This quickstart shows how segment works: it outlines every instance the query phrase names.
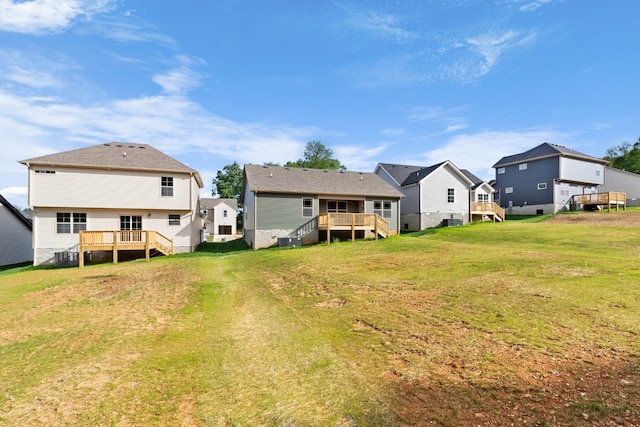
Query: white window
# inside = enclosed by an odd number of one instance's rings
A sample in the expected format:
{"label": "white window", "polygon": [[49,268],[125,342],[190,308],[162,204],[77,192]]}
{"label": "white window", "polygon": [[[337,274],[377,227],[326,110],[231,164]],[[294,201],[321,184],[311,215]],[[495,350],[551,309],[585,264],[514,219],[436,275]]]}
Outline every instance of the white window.
{"label": "white window", "polygon": [[173,196],[173,177],[161,177],[161,195],[164,196]]}
{"label": "white window", "polygon": [[226,218],[228,217],[228,212],[229,211],[225,210],[223,212],[223,217]]}
{"label": "white window", "polygon": [[71,213],[56,213],[56,233],[71,233]]}
{"label": "white window", "polygon": [[82,230],[86,230],[86,213],[73,213],[73,233],[78,233]]}
{"label": "white window", "polygon": [[505,189],[505,193],[508,194],[513,193],[513,187],[506,187]]}
{"label": "white window", "polygon": [[170,214],[168,215],[169,225],[180,225],[180,215],[178,214]]}
{"label": "white window", "polygon": [[86,213],[72,213],[65,212],[61,213],[56,213],[56,233],[73,233],[77,234],[82,230],[86,230]]}
{"label": "white window", "polygon": [[302,216],[305,217],[312,217],[313,215],[313,199],[309,198],[303,198],[302,201]]}
{"label": "white window", "polygon": [[488,202],[489,200],[489,195],[487,194],[478,194],[478,202]]}
{"label": "white window", "polygon": [[120,230],[142,230],[142,216],[120,216]]}
{"label": "white window", "polygon": [[34,173],[41,174],[55,174],[55,171],[53,170],[47,170],[39,169],[34,171],[36,172]]}
{"label": "white window", "polygon": [[526,163],[522,163],[520,164],[519,165],[519,170],[526,170],[528,166],[528,164]]}
{"label": "white window", "polygon": [[505,168],[503,167],[499,168],[497,170],[498,175],[499,174],[504,174],[505,172]]}
{"label": "white window", "polygon": [[540,190],[545,190],[547,187],[547,183],[545,182],[543,183],[538,183],[537,185],[537,189]]}
{"label": "white window", "polygon": [[391,211],[392,205],[390,201],[373,201],[373,213],[378,215],[384,218],[390,218],[392,217],[392,213]]}
{"label": "white window", "polygon": [[454,203],[455,201],[455,189],[451,188],[448,188],[447,191],[447,199],[448,203]]}

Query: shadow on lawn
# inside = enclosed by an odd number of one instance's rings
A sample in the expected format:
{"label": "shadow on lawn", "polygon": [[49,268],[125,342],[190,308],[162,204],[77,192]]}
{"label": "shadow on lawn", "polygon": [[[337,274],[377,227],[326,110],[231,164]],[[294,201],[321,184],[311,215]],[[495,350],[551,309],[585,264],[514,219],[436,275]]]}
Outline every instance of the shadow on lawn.
{"label": "shadow on lawn", "polygon": [[197,247],[195,252],[199,253],[224,254],[243,251],[250,250],[250,248],[243,238],[222,242],[208,242],[202,243]]}

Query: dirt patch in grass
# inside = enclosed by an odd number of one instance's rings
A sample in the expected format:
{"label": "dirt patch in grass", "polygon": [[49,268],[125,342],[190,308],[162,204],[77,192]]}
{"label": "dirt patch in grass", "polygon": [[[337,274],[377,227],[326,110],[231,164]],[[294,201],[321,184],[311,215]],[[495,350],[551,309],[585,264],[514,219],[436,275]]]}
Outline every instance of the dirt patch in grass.
{"label": "dirt patch in grass", "polygon": [[609,212],[605,211],[569,213],[555,215],[544,221],[549,223],[570,224],[592,225],[599,226],[640,226],[640,210],[614,211]]}
{"label": "dirt patch in grass", "polygon": [[[640,373],[637,355],[618,352],[612,349],[600,349],[596,345],[586,344],[566,354],[548,354],[532,352],[520,346],[493,341],[489,335],[479,339],[475,349],[451,341],[442,347],[430,342],[428,353],[436,351],[443,352],[445,356],[437,369],[421,378],[406,379],[404,373],[411,370],[411,351],[408,357],[397,355],[390,360],[391,370],[385,373],[395,384],[397,396],[397,413],[402,425],[411,426],[441,425],[446,426],[505,426],[516,425],[569,426],[580,425],[603,426],[615,425],[640,426],[640,394],[638,390]],[[473,353],[480,354],[492,363],[486,364],[474,357]],[[469,341],[461,336],[459,342]]]}

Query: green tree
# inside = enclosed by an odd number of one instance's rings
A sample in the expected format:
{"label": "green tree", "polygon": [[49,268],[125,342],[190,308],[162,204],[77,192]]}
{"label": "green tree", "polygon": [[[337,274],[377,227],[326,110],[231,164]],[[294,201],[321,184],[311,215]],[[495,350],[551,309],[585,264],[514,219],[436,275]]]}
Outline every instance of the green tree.
{"label": "green tree", "polygon": [[626,141],[617,146],[607,149],[604,158],[605,160],[609,161],[609,166],[631,172],[636,173],[640,173],[640,137],[638,141],[632,144]]}
{"label": "green tree", "polygon": [[233,163],[225,166],[222,171],[219,170],[212,182],[212,195],[222,198],[234,198],[239,200],[242,189],[243,172],[242,169],[238,163],[234,161]]}
{"label": "green tree", "polygon": [[304,158],[298,160],[294,162],[289,161],[284,165],[287,167],[295,167],[321,169],[334,170],[346,170],[345,166],[341,164],[339,160],[333,158],[333,151],[325,146],[320,141],[311,141],[306,144],[304,154]]}

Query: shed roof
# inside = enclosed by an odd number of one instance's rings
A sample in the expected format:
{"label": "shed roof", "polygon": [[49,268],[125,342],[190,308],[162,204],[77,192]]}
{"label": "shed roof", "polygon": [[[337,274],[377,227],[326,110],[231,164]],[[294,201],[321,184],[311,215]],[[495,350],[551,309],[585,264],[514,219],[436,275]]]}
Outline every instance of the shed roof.
{"label": "shed roof", "polygon": [[203,184],[198,172],[184,164],[147,144],[140,144],[117,142],[106,143],[24,160],[19,162],[28,166],[37,166],[52,167],[61,166],[82,168],[127,170],[184,173],[192,174],[201,188]]}
{"label": "shed roof", "polygon": [[319,195],[400,198],[404,197],[404,195],[374,173],[303,168],[270,166],[266,166],[247,164],[244,168],[244,176],[243,187],[255,192]]}
{"label": "shed roof", "polygon": [[593,157],[583,153],[558,145],[545,142],[542,144],[522,153],[503,157],[495,164],[492,166],[495,168],[513,164],[521,163],[525,161],[530,161],[549,157],[562,156],[580,159],[604,164],[608,161],[599,158]]}

